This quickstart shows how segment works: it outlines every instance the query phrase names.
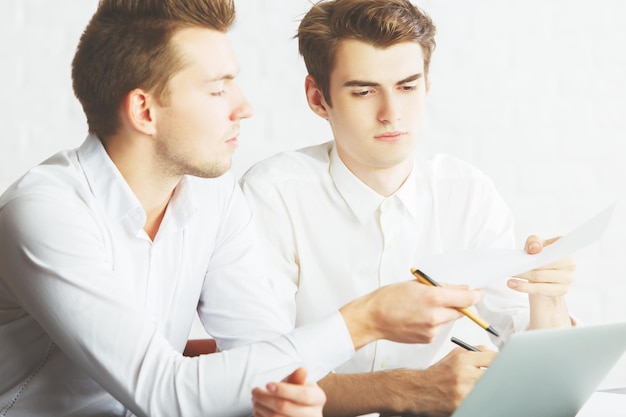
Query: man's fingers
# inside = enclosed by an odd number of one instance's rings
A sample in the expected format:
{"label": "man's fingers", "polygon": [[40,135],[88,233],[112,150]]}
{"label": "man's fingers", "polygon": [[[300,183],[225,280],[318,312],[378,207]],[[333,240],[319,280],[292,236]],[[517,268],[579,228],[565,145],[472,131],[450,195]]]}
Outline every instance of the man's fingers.
{"label": "man's fingers", "polygon": [[435,303],[442,306],[456,308],[464,308],[471,307],[482,299],[483,295],[483,291],[478,289],[474,290],[470,290],[450,287],[436,287],[437,292],[434,297]]}
{"label": "man's fingers", "polygon": [[562,236],[558,236],[548,239],[544,240],[543,245],[543,247],[546,247],[554,243],[560,239],[561,237]]}
{"label": "man's fingers", "polygon": [[323,392],[318,386],[313,384],[307,385],[297,385],[286,383],[276,383],[274,392],[269,392],[260,388],[253,389],[252,396],[255,417],[276,416],[298,416],[305,417],[309,415],[316,416],[320,414],[321,408],[325,402],[326,398]]}
{"label": "man's fingers", "polygon": [[559,283],[570,284],[574,278],[574,273],[576,269],[576,265],[573,257],[567,257],[543,267],[539,268],[514,276],[514,278],[519,278],[534,282]]}
{"label": "man's fingers", "polygon": [[526,280],[531,283],[549,283],[564,284],[568,285],[572,283],[574,278],[573,270],[542,270],[540,271],[534,270],[512,277],[514,278]]}
{"label": "man's fingers", "polygon": [[482,352],[468,352],[469,357],[472,365],[478,368],[488,368],[491,364],[497,355],[497,352],[491,351],[487,346],[481,345],[476,347]]}
{"label": "man's fingers", "polygon": [[273,411],[264,405],[263,403],[259,402],[254,398],[253,399],[254,410],[253,415],[255,417],[267,417],[272,415]]}
{"label": "man's fingers", "polygon": [[564,295],[567,291],[570,285],[561,283],[545,283],[530,282],[514,279],[510,279],[507,284],[511,288],[517,291],[529,294],[530,295],[539,295],[555,297]]}
{"label": "man's fingers", "polygon": [[544,245],[544,239],[541,238],[535,235],[530,235],[526,240],[525,245],[525,249],[527,253],[532,254],[540,253]]}
{"label": "man's fingers", "polygon": [[293,384],[297,384],[302,385],[306,383],[307,373],[306,369],[302,367],[301,367],[297,369],[292,373],[285,378],[285,382]]}
{"label": "man's fingers", "polygon": [[552,244],[560,239],[560,236],[555,237],[548,239],[544,239],[540,237],[535,235],[531,235],[526,239],[525,248],[528,254],[535,254],[541,252],[542,249]]}
{"label": "man's fingers", "polygon": [[[282,383],[273,383],[268,384],[268,391],[257,389],[253,390],[253,398],[263,399],[265,400],[269,399],[271,403],[276,404],[271,408],[277,411],[281,411],[283,407],[287,407],[288,403],[292,403],[304,405],[316,405],[323,404],[326,398],[324,393],[316,384],[297,384],[284,382]],[[289,376],[296,374],[302,375],[302,371],[293,373]],[[269,401],[262,401],[267,407]],[[270,390],[270,384],[272,385],[271,393]],[[280,410],[275,407],[282,408]],[[306,372],[304,374],[306,378]]]}

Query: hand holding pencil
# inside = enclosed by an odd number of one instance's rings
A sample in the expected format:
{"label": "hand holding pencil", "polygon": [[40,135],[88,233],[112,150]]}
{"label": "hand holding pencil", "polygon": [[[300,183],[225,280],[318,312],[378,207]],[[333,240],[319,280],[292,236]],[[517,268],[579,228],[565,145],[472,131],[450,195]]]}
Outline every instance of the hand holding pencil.
{"label": "hand holding pencil", "polygon": [[383,286],[350,302],[339,310],[349,330],[355,349],[358,349],[371,342],[382,339],[403,343],[430,343],[444,326],[462,317],[460,309],[470,307],[477,303],[483,296],[482,291],[449,287],[437,288],[423,285],[413,279]]}
{"label": "hand holding pencil", "polygon": [[[477,324],[483,329],[497,337],[499,337],[499,333],[488,323],[474,312],[466,308],[459,308],[458,310]],[[417,278],[417,280],[423,284],[437,287],[441,286],[436,281],[424,273],[418,270],[413,268],[411,271],[413,275]]]}

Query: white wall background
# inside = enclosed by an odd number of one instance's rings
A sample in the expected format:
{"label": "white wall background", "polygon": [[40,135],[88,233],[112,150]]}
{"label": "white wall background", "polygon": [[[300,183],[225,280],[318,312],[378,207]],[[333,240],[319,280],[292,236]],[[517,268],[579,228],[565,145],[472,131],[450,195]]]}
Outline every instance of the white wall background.
{"label": "white wall background", "polygon": [[[469,161],[489,174],[517,216],[520,246],[527,235],[533,233],[548,237],[565,233],[615,200],[619,201],[610,229],[601,240],[577,254],[578,273],[568,299],[572,312],[584,323],[626,321],[626,38],[626,2],[619,0],[526,0],[425,0],[418,2],[432,16],[438,27],[437,46],[431,66],[432,90],[421,147],[424,153],[446,152]],[[30,167],[62,148],[79,146],[87,131],[82,111],[71,91],[70,62],[81,32],[96,7],[97,0],[0,0],[0,192]],[[309,8],[309,0],[238,0],[238,22],[231,35],[242,66],[240,81],[256,111],[256,116],[245,122],[233,169],[238,176],[259,159],[285,150],[330,140],[329,128],[308,110],[303,93],[304,65],[298,55],[296,41],[291,38],[302,15]],[[626,362],[617,377],[626,387]]]}

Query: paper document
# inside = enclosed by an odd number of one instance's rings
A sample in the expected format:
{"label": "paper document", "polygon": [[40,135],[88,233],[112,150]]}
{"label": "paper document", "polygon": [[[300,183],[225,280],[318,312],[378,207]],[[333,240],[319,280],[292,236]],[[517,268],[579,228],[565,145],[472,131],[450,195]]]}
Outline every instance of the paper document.
{"label": "paper document", "polygon": [[439,283],[466,284],[473,288],[480,288],[494,281],[508,278],[557,261],[570,255],[599,239],[609,224],[616,204],[614,203],[588,221],[566,235],[561,237],[558,241],[544,248],[540,253],[532,255],[526,253],[525,249],[496,249],[472,250],[455,253],[445,253],[424,260],[415,268],[425,273]]}
{"label": "paper document", "polygon": [[575,417],[626,417],[626,395],[613,393],[595,392]]}

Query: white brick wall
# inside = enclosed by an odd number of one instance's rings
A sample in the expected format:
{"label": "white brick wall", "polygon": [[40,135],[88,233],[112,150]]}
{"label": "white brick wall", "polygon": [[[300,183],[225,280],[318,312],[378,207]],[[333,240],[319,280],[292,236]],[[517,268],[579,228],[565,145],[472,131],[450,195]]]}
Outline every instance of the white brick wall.
{"label": "white brick wall", "polygon": [[[626,116],[626,4],[623,0],[571,1],[557,0],[424,0],[419,2],[433,17],[438,27],[438,44],[431,66],[432,91],[421,148],[425,153],[446,152],[468,160],[489,174],[517,216],[519,241],[532,232],[546,237],[565,233],[614,200],[620,201],[611,228],[601,241],[578,253],[578,276],[569,296],[570,309],[585,323],[626,320]],[[60,148],[74,147],[83,140],[86,126],[81,110],[72,93],[69,66],[78,38],[98,2],[94,0],[0,0],[0,129],[0,190],[4,189],[20,174]],[[239,175],[257,160],[283,150],[326,141],[331,137],[327,126],[309,111],[303,96],[304,66],[297,53],[296,41],[291,39],[300,17],[309,8],[309,0],[238,0],[239,19],[231,35],[241,61],[241,82],[256,110],[256,116],[243,124],[242,145],[235,156],[233,170]],[[626,364],[619,378],[626,386]]]}

